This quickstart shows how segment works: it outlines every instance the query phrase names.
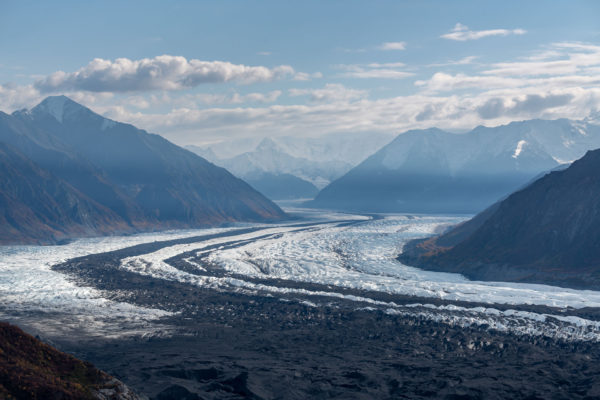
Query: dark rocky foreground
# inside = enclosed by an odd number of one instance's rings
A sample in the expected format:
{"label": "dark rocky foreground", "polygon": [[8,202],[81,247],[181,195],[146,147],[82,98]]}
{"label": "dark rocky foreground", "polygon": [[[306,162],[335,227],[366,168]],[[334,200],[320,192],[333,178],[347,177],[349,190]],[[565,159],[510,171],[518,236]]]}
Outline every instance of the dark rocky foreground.
{"label": "dark rocky foreground", "polygon": [[332,307],[316,308],[293,302],[283,302],[273,298],[224,295],[214,297],[206,307],[211,310],[192,320],[182,319],[178,321],[186,332],[170,338],[95,342],[65,341],[61,346],[114,375],[136,390],[156,399],[242,399],[373,398],[522,399],[569,398],[597,398],[600,394],[600,345],[587,343],[568,343],[537,337],[508,335],[479,328],[461,328],[417,318],[390,316],[378,311],[353,311]]}
{"label": "dark rocky foreground", "polygon": [[[78,258],[54,267],[81,283],[103,290],[112,299],[178,312],[159,323],[177,327],[172,337],[152,337],[148,339],[88,340],[84,337],[54,339],[60,348],[90,362],[120,379],[135,390],[153,399],[353,399],[432,398],[459,399],[591,399],[600,397],[600,344],[589,342],[568,342],[544,336],[518,335],[491,330],[486,326],[454,326],[417,316],[399,316],[386,313],[385,306],[368,309],[372,304],[336,298],[327,295],[285,294],[206,288],[140,275],[118,268],[120,258],[149,251],[178,242],[207,239],[200,237],[160,243],[156,242],[107,253]],[[330,291],[399,304],[426,303],[445,305],[447,301],[334,288],[323,285],[268,279],[254,282],[273,286],[325,292]],[[600,319],[598,309],[560,310],[531,305],[513,306],[492,305],[501,310],[509,308],[540,313],[562,313],[596,320]],[[183,254],[166,261],[176,268],[200,275],[227,276],[227,272],[204,263],[205,271],[196,271],[183,261],[191,254]],[[491,305],[452,302],[456,305],[474,307]],[[233,240],[224,246],[236,246]],[[194,262],[205,263],[201,257]]]}

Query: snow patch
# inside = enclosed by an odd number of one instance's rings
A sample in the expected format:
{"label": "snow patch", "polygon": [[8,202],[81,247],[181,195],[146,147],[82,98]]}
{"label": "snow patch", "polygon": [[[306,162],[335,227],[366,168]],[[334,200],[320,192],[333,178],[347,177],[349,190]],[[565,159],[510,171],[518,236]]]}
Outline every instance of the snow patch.
{"label": "snow patch", "polygon": [[50,97],[45,100],[42,105],[43,107],[42,109],[53,117],[59,122],[62,123],[63,121],[64,112],[65,104],[67,99],[63,96],[58,96],[54,97]]}
{"label": "snow patch", "polygon": [[523,148],[527,143],[528,142],[524,140],[520,140],[517,144],[517,146],[512,157],[516,159],[521,153],[523,149]]}

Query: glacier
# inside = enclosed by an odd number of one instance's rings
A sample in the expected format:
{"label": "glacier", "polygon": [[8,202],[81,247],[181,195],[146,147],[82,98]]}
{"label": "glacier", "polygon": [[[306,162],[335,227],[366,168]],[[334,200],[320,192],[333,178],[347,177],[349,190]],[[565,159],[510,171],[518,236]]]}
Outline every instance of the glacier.
{"label": "glacier", "polygon": [[[80,329],[103,336],[168,334],[169,328],[160,321],[177,313],[156,307],[145,307],[112,300],[110,291],[83,286],[76,279],[50,269],[54,265],[79,256],[108,252],[140,244],[212,235],[210,239],[177,244],[166,244],[151,252],[122,258],[117,268],[137,274],[214,290],[278,297],[284,301],[296,301],[311,307],[330,307],[334,301],[350,302],[358,310],[379,310],[393,316],[415,316],[458,326],[478,325],[522,335],[541,335],[568,340],[600,341],[600,321],[576,315],[571,311],[591,307],[600,307],[600,292],[531,284],[471,281],[458,274],[425,271],[402,264],[395,259],[408,240],[433,234],[447,226],[463,221],[466,217],[398,214],[362,215],[299,209],[287,209],[298,219],[278,224],[240,224],[219,228],[162,232],[129,236],[82,239],[60,246],[9,246],[0,248],[0,319],[49,326],[54,330]],[[394,295],[415,297],[413,302],[404,305],[393,300]],[[530,311],[525,306],[545,306],[543,311]],[[391,295],[391,300],[382,299],[379,294]],[[188,265],[184,270],[174,259]],[[216,267],[222,274],[210,274]]]}

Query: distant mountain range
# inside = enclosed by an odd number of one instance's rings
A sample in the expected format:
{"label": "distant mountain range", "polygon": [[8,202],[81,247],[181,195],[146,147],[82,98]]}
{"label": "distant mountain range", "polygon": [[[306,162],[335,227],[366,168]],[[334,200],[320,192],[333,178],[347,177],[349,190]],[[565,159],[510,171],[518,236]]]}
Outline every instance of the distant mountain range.
{"label": "distant mountain range", "polygon": [[243,181],[196,155],[171,143],[158,135],[150,134],[131,125],[110,120],[63,96],[54,96],[46,99],[33,109],[17,111],[11,115],[0,112],[0,236],[0,243],[22,243],[26,242],[51,243],[67,238],[112,233],[123,233],[170,228],[198,227],[236,221],[260,221],[280,219],[286,217],[282,210]]}
{"label": "distant mountain range", "polygon": [[589,152],[566,169],[549,173],[481,213],[472,219],[437,237],[414,241],[408,244],[400,258],[401,262],[431,270],[461,273],[471,279],[543,283],[552,285],[600,290],[600,149]]}
{"label": "distant mountain range", "polygon": [[491,128],[478,127],[464,134],[455,134],[436,129],[408,131],[402,134],[347,173],[324,188],[309,205],[313,207],[380,212],[467,213],[478,212],[529,181],[538,174],[579,158],[589,149],[600,147],[600,125],[589,120],[575,121],[561,119],[552,121],[542,120],[529,120]]}
{"label": "distant mountain range", "polygon": [[301,198],[311,199],[317,194],[318,190],[342,175],[392,139],[389,135],[373,133],[352,133],[350,134],[334,134],[316,138],[276,137],[263,139],[259,141],[247,139],[235,141],[227,141],[206,147],[186,146],[186,148],[227,169],[237,176],[245,180],[262,193],[274,200]]}

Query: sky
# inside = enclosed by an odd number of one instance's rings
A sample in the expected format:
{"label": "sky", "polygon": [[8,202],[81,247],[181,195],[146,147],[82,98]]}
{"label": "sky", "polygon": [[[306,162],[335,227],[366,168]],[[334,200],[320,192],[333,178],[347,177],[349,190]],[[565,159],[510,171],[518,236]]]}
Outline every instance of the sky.
{"label": "sky", "polygon": [[275,136],[311,136],[349,132],[380,132],[394,135],[407,130],[434,127],[460,132],[479,125],[494,126],[516,120],[569,118],[582,119],[600,110],[600,1],[375,1],[147,1],[26,1],[0,0],[0,110],[8,113],[34,106],[47,96],[64,94],[105,116],[162,135],[181,145],[201,145],[232,139]]}

